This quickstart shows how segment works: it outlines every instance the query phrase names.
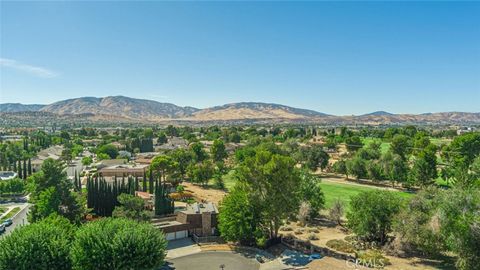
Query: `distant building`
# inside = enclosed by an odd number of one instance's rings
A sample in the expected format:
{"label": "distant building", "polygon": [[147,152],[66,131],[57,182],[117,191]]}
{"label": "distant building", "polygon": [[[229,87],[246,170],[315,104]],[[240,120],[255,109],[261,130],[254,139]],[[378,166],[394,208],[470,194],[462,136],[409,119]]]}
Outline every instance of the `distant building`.
{"label": "distant building", "polygon": [[461,127],[463,128],[459,128],[457,131],[457,135],[461,135],[467,133],[474,132],[475,130],[475,128],[471,127]]}
{"label": "distant building", "polygon": [[128,176],[139,177],[143,177],[145,173],[148,168],[148,165],[144,164],[124,164],[120,165],[116,165],[105,167],[101,169],[98,171],[99,175],[103,176],[104,177],[119,177]]}
{"label": "distant building", "polygon": [[63,146],[55,145],[48,148],[39,151],[36,157],[32,158],[31,163],[33,172],[38,172],[41,168],[42,165],[45,160],[50,158],[54,160],[56,160],[60,159],[62,152],[64,148]]}
{"label": "distant building", "polygon": [[180,137],[170,137],[172,138],[168,138],[168,142],[164,144],[158,145],[158,143],[155,147],[155,151],[175,150],[176,149],[183,148],[183,149],[188,147],[188,141]]}
{"label": "distant building", "polygon": [[167,240],[172,240],[184,238],[189,236],[198,237],[203,237],[215,235],[217,234],[217,228],[218,220],[217,222],[218,211],[217,207],[212,203],[195,203],[193,204],[189,204],[185,210],[177,212],[176,216],[154,219],[153,224],[164,232]]}
{"label": "distant building", "polygon": [[122,165],[127,163],[129,161],[126,159],[104,159],[106,160],[101,160],[94,165],[96,168],[100,170],[100,169],[112,166],[118,165]]}

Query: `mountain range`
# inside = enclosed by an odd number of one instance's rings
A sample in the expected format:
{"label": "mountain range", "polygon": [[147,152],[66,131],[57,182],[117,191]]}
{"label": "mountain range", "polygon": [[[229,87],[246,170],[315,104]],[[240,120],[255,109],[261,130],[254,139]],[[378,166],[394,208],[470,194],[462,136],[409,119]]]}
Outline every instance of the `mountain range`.
{"label": "mountain range", "polygon": [[234,103],[202,109],[178,106],[171,103],[165,103],[143,99],[138,99],[121,96],[109,96],[104,98],[90,97],[84,97],[59,101],[48,105],[11,103],[0,104],[0,112],[4,124],[14,120],[21,121],[25,119],[41,121],[42,116],[51,119],[68,119],[72,121],[79,119],[90,121],[124,122],[154,123],[159,122],[184,122],[199,123],[218,122],[237,123],[304,122],[338,124],[370,124],[374,125],[387,124],[480,124],[480,113],[454,112],[448,112],[417,114],[394,114],[383,111],[379,111],[357,116],[336,116],[323,113],[312,110],[296,108],[278,104],[254,102],[246,102]]}

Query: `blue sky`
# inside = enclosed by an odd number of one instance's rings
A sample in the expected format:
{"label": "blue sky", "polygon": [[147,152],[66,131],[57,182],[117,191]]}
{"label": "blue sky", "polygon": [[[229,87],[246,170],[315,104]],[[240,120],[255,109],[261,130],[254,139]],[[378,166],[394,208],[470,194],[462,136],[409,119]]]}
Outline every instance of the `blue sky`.
{"label": "blue sky", "polygon": [[466,2],[202,2],[2,2],[0,6],[0,57],[0,102],[45,103],[82,96],[123,95],[203,108],[232,102],[247,101],[272,102],[340,115],[359,114],[380,110],[398,113],[414,113],[448,111],[480,112],[480,3]]}

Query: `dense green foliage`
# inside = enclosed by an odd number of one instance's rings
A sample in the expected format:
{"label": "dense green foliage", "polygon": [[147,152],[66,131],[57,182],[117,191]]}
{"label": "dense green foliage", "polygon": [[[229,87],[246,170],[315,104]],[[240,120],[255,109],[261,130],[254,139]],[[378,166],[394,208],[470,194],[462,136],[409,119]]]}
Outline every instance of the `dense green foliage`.
{"label": "dense green foliage", "polygon": [[120,219],[107,218],[89,223],[81,227],[77,232],[71,248],[71,256],[73,269],[86,270],[107,270],[116,269],[120,270],[139,269],[156,269],[162,265],[165,257],[166,241],[162,232],[148,224],[138,223],[134,221],[126,219]]}
{"label": "dense green foliage", "polygon": [[60,162],[48,159],[43,162],[41,171],[31,176],[31,194],[30,201],[34,204],[31,208],[29,215],[30,222],[34,222],[46,217],[53,213],[56,213],[66,218],[75,223],[79,223],[86,211],[82,198],[77,194],[71,191],[73,188],[72,182],[67,177],[63,166]]}
{"label": "dense green foliage", "polygon": [[349,212],[347,212],[348,226],[355,234],[367,240],[379,241],[380,243],[384,243],[387,239],[387,234],[391,232],[391,228],[394,217],[400,210],[401,206],[401,199],[393,192],[378,190],[372,190],[370,191],[362,192],[351,199]]}
{"label": "dense green foliage", "polygon": [[29,270],[33,269],[44,270],[58,269],[59,270],[66,270],[71,269],[71,265],[69,257],[70,246],[74,233],[74,227],[66,219],[56,216],[52,216],[36,223],[14,230],[11,234],[0,241],[0,270]]}

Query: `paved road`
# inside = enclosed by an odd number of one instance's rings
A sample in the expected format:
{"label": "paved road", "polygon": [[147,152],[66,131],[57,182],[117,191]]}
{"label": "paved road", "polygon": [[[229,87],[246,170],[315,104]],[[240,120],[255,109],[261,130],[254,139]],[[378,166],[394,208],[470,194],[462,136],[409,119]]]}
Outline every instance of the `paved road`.
{"label": "paved road", "polygon": [[26,203],[22,203],[24,204],[7,204],[8,206],[23,207],[23,209],[17,214],[13,220],[13,224],[7,227],[6,228],[6,232],[1,235],[0,238],[9,234],[16,228],[20,226],[28,224],[27,215],[29,210],[30,204]]}

